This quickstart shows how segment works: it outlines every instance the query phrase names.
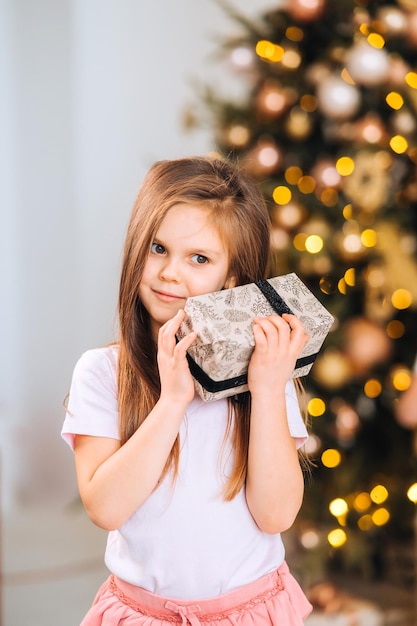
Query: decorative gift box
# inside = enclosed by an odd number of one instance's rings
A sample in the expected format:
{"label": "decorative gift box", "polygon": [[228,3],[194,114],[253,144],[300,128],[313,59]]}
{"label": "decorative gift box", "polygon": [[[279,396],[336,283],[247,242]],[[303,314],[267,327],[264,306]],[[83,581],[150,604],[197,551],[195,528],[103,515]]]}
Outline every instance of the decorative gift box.
{"label": "decorative gift box", "polygon": [[252,328],[254,317],[274,314],[293,313],[301,320],[310,338],[297,361],[292,377],[301,377],[309,372],[320,348],[332,324],[334,319],[294,272],[289,274],[187,299],[185,307],[186,317],[177,334],[179,340],[194,330],[198,337],[188,350],[187,356],[191,372],[195,380],[196,390],[205,402],[234,395],[247,390],[247,370],[249,361],[254,348],[254,338]]}

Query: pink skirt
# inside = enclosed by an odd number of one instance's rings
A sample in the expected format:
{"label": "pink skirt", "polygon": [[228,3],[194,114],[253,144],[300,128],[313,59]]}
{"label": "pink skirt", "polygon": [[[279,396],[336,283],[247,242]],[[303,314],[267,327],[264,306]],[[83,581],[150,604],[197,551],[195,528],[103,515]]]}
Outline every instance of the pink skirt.
{"label": "pink skirt", "polygon": [[254,582],[222,595],[209,599],[187,601],[161,597],[143,589],[125,582],[112,575],[105,582],[99,590],[92,606],[79,626],[172,626],[176,624],[194,626],[302,626],[304,619],[311,611],[312,607],[294,577],[290,573],[285,562],[278,570],[262,577]]}

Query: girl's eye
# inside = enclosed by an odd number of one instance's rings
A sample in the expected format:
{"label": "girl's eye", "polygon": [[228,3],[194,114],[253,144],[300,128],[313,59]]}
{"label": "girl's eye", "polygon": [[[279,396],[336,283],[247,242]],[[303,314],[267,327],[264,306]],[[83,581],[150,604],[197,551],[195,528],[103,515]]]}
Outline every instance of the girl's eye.
{"label": "girl's eye", "polygon": [[203,264],[208,263],[209,259],[205,256],[200,254],[196,254],[192,256],[193,262],[195,262],[197,264]]}
{"label": "girl's eye", "polygon": [[163,254],[165,253],[165,249],[162,245],[157,243],[153,243],[151,247],[151,251],[156,254]]}

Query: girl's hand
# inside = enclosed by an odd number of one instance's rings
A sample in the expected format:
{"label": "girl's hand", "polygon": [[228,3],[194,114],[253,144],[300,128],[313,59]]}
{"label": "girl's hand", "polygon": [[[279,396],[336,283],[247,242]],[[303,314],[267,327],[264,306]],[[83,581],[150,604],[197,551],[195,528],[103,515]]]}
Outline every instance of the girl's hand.
{"label": "girl's hand", "polygon": [[182,339],[177,343],[175,335],[185,317],[185,312],[181,309],[172,319],[167,322],[160,328],[158,336],[158,342],[157,359],[161,384],[161,397],[170,398],[174,401],[181,402],[188,405],[194,397],[194,383],[191,375],[186,357],[187,350],[197,336],[194,331]]}
{"label": "girl's hand", "polygon": [[300,320],[294,315],[285,314],[281,316],[277,315],[261,318],[255,318],[253,328],[255,343],[255,348],[249,364],[248,375],[248,385],[252,395],[257,394],[267,395],[284,389],[294,369],[296,361],[303,349],[309,338]]}

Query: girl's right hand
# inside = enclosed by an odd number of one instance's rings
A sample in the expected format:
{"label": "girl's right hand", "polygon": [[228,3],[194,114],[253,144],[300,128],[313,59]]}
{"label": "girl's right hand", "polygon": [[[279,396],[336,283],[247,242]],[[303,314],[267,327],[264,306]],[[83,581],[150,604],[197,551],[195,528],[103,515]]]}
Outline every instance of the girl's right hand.
{"label": "girl's right hand", "polygon": [[185,312],[181,309],[177,314],[160,328],[158,335],[158,340],[157,361],[159,370],[161,385],[161,398],[169,398],[173,401],[189,404],[193,398],[195,389],[193,379],[191,375],[186,357],[187,348],[195,341],[197,334],[192,332],[178,342],[176,340],[176,334],[181,324],[185,317]]}

